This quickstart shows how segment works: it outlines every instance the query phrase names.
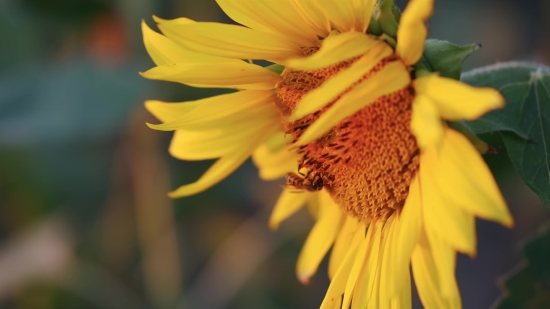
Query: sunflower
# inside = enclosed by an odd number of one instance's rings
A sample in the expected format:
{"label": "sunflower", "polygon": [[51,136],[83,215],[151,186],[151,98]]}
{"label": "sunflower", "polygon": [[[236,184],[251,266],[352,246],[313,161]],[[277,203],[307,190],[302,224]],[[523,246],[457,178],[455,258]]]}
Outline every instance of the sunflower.
{"label": "sunflower", "polygon": [[[468,138],[449,126],[448,121],[472,120],[505,104],[502,96],[492,88],[475,88],[428,71],[420,63],[427,34],[425,23],[433,12],[433,0],[411,0],[399,18],[394,18],[393,1],[357,0],[344,1],[284,0],[216,0],[223,11],[239,25],[195,21],[185,18],[171,20],[155,19],[162,34],[153,31],[143,22],[144,43],[156,67],[142,74],[146,78],[177,82],[196,87],[230,88],[238,91],[196,101],[175,103],[148,101],[145,106],[163,123],[149,126],[156,130],[175,131],[169,150],[174,157],[186,160],[218,159],[201,178],[170,193],[172,197],[188,196],[205,190],[223,179],[251,156],[263,180],[275,180],[287,175],[287,184],[275,206],[269,224],[273,229],[307,203],[314,211],[316,221],[299,256],[296,271],[300,281],[307,283],[331,248],[328,271],[331,283],[320,308],[411,308],[410,265],[422,304],[427,308],[461,308],[461,300],[455,277],[456,252],[476,255],[475,216],[512,227],[513,221],[495,181],[480,154]],[[265,67],[255,64],[254,60],[265,60],[274,64]]]}

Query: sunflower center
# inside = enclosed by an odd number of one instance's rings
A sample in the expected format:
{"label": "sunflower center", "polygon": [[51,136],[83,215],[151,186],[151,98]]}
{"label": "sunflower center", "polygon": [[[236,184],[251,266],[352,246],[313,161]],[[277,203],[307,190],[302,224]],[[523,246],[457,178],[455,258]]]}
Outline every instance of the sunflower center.
{"label": "sunflower center", "polygon": [[[412,102],[414,97],[412,90],[408,87],[391,94],[381,97],[373,103],[342,121],[323,136],[309,144],[300,146],[297,151],[303,155],[298,164],[302,184],[310,191],[326,189],[343,209],[355,217],[365,222],[380,218],[384,219],[403,206],[408,193],[409,186],[419,167],[419,149],[410,128]],[[320,110],[293,122],[286,121],[304,94],[318,87],[326,80],[340,71],[350,66],[356,59],[351,59],[328,68],[312,71],[286,70],[282,75],[282,80],[277,86],[277,104],[287,133],[292,135],[294,141],[331,106],[338,103],[338,98],[328,104]],[[391,56],[383,60],[370,71],[365,74],[361,80],[367,79],[395,59]],[[357,85],[358,82],[349,86],[348,91]],[[296,184],[295,176],[292,184]]]}

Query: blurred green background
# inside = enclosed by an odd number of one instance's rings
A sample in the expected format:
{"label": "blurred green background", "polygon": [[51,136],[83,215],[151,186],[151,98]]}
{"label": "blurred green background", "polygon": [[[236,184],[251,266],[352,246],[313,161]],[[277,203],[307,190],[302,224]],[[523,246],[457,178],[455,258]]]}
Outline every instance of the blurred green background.
{"label": "blurred green background", "polygon": [[[216,94],[217,90],[194,89],[178,84],[144,80],[137,74],[154,66],[143,48],[140,26],[142,18],[153,28],[152,14],[167,18],[186,16],[197,20],[230,22],[213,0],[1,0],[0,5],[0,308],[44,309],[51,308],[267,308],[317,308],[321,302],[327,287],[326,262],[309,286],[302,286],[294,276],[296,258],[313,221],[305,210],[273,232],[267,229],[267,217],[280,191],[279,182],[262,183],[250,161],[227,179],[206,192],[188,198],[171,201],[165,193],[179,185],[195,181],[212,162],[182,162],[169,157],[167,149],[171,134],[149,130],[144,122],[157,122],[144,109],[143,100],[185,101]],[[465,69],[502,61],[521,60],[550,64],[550,0],[437,0],[435,14],[430,23],[430,37],[449,40],[459,44],[482,43],[483,48],[466,61]],[[465,308],[488,308],[500,294],[496,280],[522,260],[519,244],[550,218],[550,212],[520,180],[507,161],[505,153],[487,156],[516,220],[515,228],[510,230],[490,222],[478,221],[478,257],[474,259],[459,255],[457,274]],[[415,295],[415,308],[422,308]],[[406,1],[395,1],[403,8]]]}

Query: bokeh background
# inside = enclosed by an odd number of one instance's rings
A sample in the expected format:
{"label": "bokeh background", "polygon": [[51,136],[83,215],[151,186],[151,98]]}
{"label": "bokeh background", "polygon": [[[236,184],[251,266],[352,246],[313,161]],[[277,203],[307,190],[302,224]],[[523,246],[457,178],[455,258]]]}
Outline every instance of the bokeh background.
{"label": "bokeh background", "polygon": [[[305,209],[274,232],[267,229],[267,218],[280,190],[278,181],[270,183],[260,181],[252,164],[248,162],[226,180],[203,193],[184,199],[170,200],[165,193],[179,185],[195,181],[212,162],[182,162],[168,156],[167,149],[171,134],[149,130],[144,122],[156,122],[143,108],[143,100],[186,101],[216,94],[217,90],[194,89],[180,84],[144,80],[137,74],[154,66],[144,50],[139,23],[144,20],[153,28],[152,14],[168,19],[184,16],[203,21],[230,21],[212,0],[0,0],[0,308],[42,309],[55,308],[160,308],[318,308],[327,289],[326,260],[309,286],[302,286],[294,276],[295,262],[302,244],[313,222]],[[502,61],[525,60],[550,64],[550,0],[437,0],[435,14],[430,23],[430,37],[449,40],[459,44],[482,43],[484,47],[465,62],[465,69]],[[496,279],[522,261],[520,242],[533,235],[542,224],[550,219],[550,212],[520,180],[507,161],[505,153],[485,156],[494,172],[516,220],[516,226],[510,230],[490,222],[478,221],[479,251],[475,259],[459,255],[457,274],[465,308],[488,308],[500,294]],[[415,295],[415,308],[422,308]],[[406,0],[396,2],[403,8]]]}

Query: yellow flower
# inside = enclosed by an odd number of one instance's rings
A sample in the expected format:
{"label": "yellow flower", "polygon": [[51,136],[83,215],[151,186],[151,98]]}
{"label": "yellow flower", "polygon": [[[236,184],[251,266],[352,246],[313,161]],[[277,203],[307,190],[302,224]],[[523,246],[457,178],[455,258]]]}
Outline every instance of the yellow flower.
{"label": "yellow flower", "polygon": [[[177,103],[148,101],[145,106],[164,123],[150,126],[154,129],[176,131],[169,150],[174,157],[186,160],[219,159],[197,182],[180,187],[170,194],[174,197],[188,196],[204,190],[225,178],[251,156],[259,169],[261,178],[271,181],[287,175],[287,182],[269,221],[272,229],[307,203],[316,206],[316,221],[298,258],[297,275],[302,282],[307,283],[331,247],[328,273],[332,283],[320,308],[389,308],[411,308],[410,264],[424,308],[461,308],[461,301],[454,273],[456,252],[476,255],[475,217],[496,221],[511,227],[513,221],[491,173],[478,152],[462,134],[448,127],[446,120],[474,120],[486,112],[503,106],[504,100],[495,89],[475,88],[435,74],[422,74],[415,66],[422,55],[427,32],[425,25],[433,10],[433,0],[411,0],[401,17],[395,42],[387,36],[376,36],[368,27],[374,23],[375,0],[330,1],[326,0],[216,0],[227,15],[243,26],[194,21],[184,18],[173,20],[156,19],[163,36],[143,25],[145,47],[158,66],[142,74],[147,78],[178,82],[197,87],[233,88],[239,91],[197,101]],[[268,60],[286,67],[280,75],[246,60]]]}

